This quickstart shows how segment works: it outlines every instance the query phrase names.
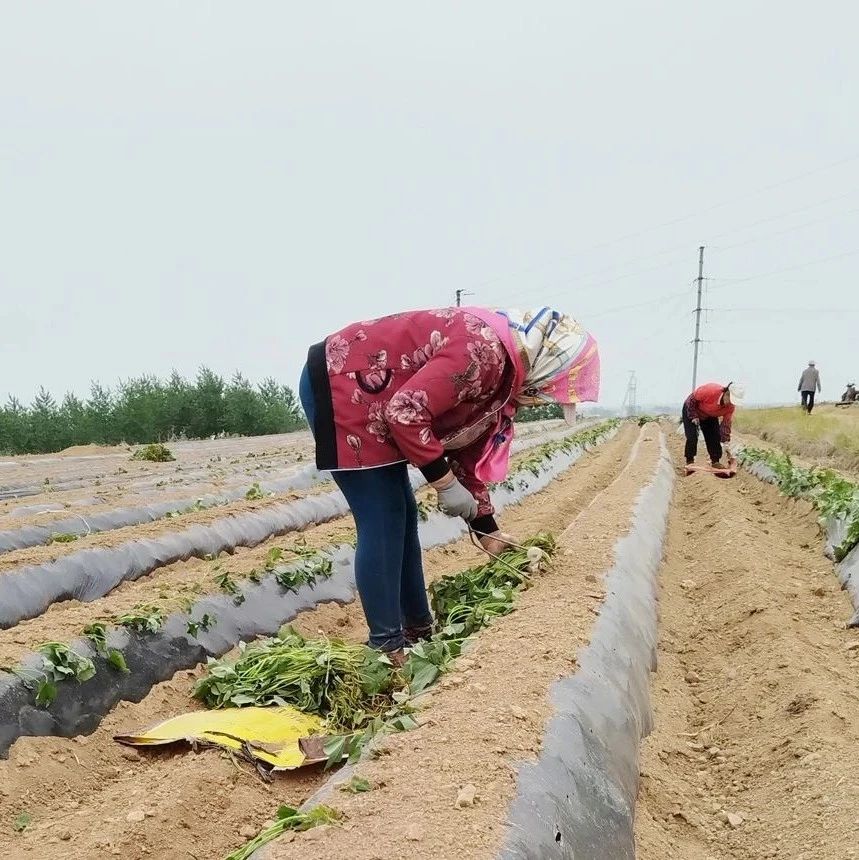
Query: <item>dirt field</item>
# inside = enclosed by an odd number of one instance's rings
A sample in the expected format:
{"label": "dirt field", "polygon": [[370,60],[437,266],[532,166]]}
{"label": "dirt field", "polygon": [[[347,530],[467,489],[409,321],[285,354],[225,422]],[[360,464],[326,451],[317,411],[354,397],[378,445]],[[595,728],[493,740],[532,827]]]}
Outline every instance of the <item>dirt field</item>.
{"label": "dirt field", "polygon": [[[157,685],[139,704],[120,703],[91,735],[72,739],[22,738],[13,747],[8,761],[0,761],[0,856],[42,859],[109,856],[212,859],[222,857],[251,837],[281,803],[300,804],[327,776],[316,768],[277,777],[271,785],[263,783],[254,772],[215,751],[137,754],[116,744],[111,737],[196,707],[189,694],[200,669],[179,673],[170,681]],[[559,530],[613,480],[622,467],[638,429],[631,426],[581,460],[551,486],[501,514],[503,527],[525,537],[541,529]],[[81,623],[162,590],[212,579],[211,562],[191,562],[165,567],[137,582],[124,585],[96,604],[58,603],[43,616],[0,633],[0,653],[13,658],[47,635],[62,637],[80,629]],[[367,634],[359,606],[328,605],[300,615],[296,625],[304,633],[326,633],[361,642]],[[459,570],[477,561],[477,552],[466,540],[425,553],[427,578]],[[255,549],[240,552],[228,561],[237,574],[259,562],[269,547],[284,541],[272,540]],[[311,545],[325,545],[350,524],[346,519],[302,533]],[[33,817],[31,826],[17,834],[12,823],[22,811]]]}
{"label": "dirt field", "polygon": [[859,635],[843,627],[852,609],[822,551],[817,527],[808,505],[788,502],[773,488],[742,472],[734,481],[719,481],[702,474],[678,481],[662,574],[660,667],[652,682],[656,730],[644,744],[637,828],[639,860],[757,860],[763,858],[830,860],[859,856],[856,838],[859,779],[855,763],[859,747]]}
{"label": "dirt field", "polygon": [[[843,627],[852,610],[821,550],[815,517],[807,504],[789,502],[768,486],[743,473],[730,482],[703,475],[677,479],[662,574],[659,669],[652,682],[656,729],[643,745],[636,833],[639,860],[825,860],[854,857],[859,781],[856,774],[859,634]],[[558,563],[519,598],[517,611],[493,624],[437,688],[424,697],[420,729],[387,739],[380,758],[358,766],[373,790],[354,796],[339,791],[330,802],[347,816],[342,825],[289,836],[269,847],[269,858],[494,858],[503,840],[507,808],[516,790],[516,766],[539,755],[545,722],[552,710],[547,692],[553,680],[576,669],[576,652],[586,643],[603,598],[602,577],[615,542],[624,533],[638,492],[653,472],[658,428],[645,426],[636,461],[626,465],[640,428],[627,424],[616,437],[583,457],[564,475],[501,515],[502,527],[523,538],[543,529],[564,533]],[[0,766],[0,857],[57,860],[103,857],[218,860],[256,834],[280,804],[301,804],[329,779],[320,767],[280,775],[266,785],[248,766],[214,750],[138,752],[117,745],[112,738],[198,706],[189,695],[201,666],[156,685],[139,703],[120,703],[88,737],[20,739]],[[0,664],[14,663],[41,641],[74,639],[86,622],[153,601],[170,611],[189,596],[212,591],[217,564],[239,579],[261,564],[270,546],[290,543],[288,535],[217,560],[192,560],[162,567],[92,603],[58,602],[42,615],[0,632]],[[359,605],[326,604],[299,615],[295,625],[304,635],[328,634],[362,642],[367,632]],[[477,550],[463,540],[424,553],[428,580],[477,562]],[[302,531],[308,546],[323,547],[351,536],[349,517]],[[176,519],[120,531],[139,537],[183,527]],[[456,808],[459,791],[470,784],[476,790],[475,806]],[[13,825],[23,812],[32,820],[21,833]],[[682,439],[668,435],[676,463]]]}

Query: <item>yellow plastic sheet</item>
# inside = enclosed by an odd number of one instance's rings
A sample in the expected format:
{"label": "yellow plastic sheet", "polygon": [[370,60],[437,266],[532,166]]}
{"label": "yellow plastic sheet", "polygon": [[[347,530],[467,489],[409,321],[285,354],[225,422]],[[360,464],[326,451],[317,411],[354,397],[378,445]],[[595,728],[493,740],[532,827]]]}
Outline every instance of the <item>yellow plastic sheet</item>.
{"label": "yellow plastic sheet", "polygon": [[142,747],[182,742],[214,744],[231,750],[240,750],[277,769],[294,769],[321,759],[321,743],[304,744],[310,735],[320,735],[324,722],[318,717],[305,714],[289,706],[277,707],[253,707],[191,712],[167,720],[140,734],[115,736],[114,740],[127,745]]}

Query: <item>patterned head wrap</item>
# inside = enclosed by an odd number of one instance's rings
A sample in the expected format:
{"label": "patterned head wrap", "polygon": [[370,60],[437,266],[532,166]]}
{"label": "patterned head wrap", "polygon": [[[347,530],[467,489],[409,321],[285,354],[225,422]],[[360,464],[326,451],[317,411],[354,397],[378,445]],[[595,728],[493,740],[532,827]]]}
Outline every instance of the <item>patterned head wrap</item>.
{"label": "patterned head wrap", "polygon": [[506,318],[524,370],[524,380],[515,400],[521,405],[556,402],[563,404],[573,404],[584,401],[597,401],[599,392],[600,364],[597,343],[573,318],[545,307],[527,312],[512,309],[497,311]]}

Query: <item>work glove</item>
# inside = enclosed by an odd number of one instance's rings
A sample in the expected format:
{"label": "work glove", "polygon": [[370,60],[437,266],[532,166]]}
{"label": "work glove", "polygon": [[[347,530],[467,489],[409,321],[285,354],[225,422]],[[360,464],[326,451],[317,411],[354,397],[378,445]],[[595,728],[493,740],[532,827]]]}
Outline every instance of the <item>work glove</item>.
{"label": "work glove", "polygon": [[438,507],[447,515],[453,517],[460,516],[469,522],[476,518],[478,510],[478,502],[471,494],[455,477],[453,482],[443,489],[437,489],[438,499]]}

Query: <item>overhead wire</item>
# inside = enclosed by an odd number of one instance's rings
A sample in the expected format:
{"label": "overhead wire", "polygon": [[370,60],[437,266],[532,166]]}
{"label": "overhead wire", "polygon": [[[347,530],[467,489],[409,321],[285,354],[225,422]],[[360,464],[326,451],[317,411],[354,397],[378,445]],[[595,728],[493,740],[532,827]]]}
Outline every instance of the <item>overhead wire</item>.
{"label": "overhead wire", "polygon": [[[470,285],[471,289],[478,289],[511,278],[541,270],[576,258],[585,254],[677,224],[747,199],[822,172],[836,168],[859,159],[859,152],[844,159],[789,177],[690,213],[616,237],[550,261],[525,267],[514,272],[493,277]],[[743,227],[725,231],[712,238],[717,238],[753,226],[793,214],[849,196],[854,192],[848,192],[816,203],[807,205],[791,211],[759,220]],[[631,262],[638,262],[685,250],[685,245],[636,258]],[[614,267],[613,265],[592,272],[581,277],[586,277]],[[622,277],[632,276],[639,273],[631,273]],[[613,281],[595,283],[594,286]]]}

